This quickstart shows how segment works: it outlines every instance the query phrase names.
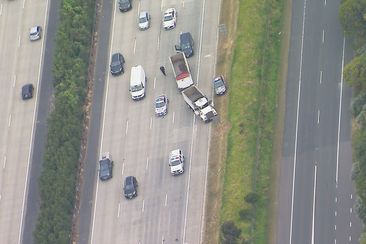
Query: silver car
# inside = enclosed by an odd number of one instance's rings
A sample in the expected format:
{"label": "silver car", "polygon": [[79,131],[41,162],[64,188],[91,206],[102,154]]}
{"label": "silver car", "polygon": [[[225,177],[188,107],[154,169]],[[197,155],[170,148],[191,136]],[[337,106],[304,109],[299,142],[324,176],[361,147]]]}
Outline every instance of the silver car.
{"label": "silver car", "polygon": [[155,112],[156,116],[161,117],[166,115],[167,114],[168,106],[168,98],[164,95],[159,95],[155,100]]}
{"label": "silver car", "polygon": [[142,11],[141,13],[140,11],[139,17],[139,21],[138,25],[140,30],[145,30],[149,28],[150,26],[150,16],[148,12],[146,11]]}
{"label": "silver car", "polygon": [[224,78],[223,76],[220,76],[216,77],[213,81],[214,88],[216,95],[221,95],[225,94],[225,93],[227,89],[226,83]]}
{"label": "silver car", "polygon": [[35,26],[30,29],[29,37],[31,41],[35,41],[40,39],[41,37],[42,28],[39,26]]}

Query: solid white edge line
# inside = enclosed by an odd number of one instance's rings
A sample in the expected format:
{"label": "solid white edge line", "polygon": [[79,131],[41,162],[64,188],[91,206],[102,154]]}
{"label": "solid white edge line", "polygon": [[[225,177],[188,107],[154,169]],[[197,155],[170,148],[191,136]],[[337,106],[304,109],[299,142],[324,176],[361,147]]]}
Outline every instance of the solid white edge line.
{"label": "solid white edge line", "polygon": [[[23,197],[23,200],[21,214],[20,227],[19,225],[20,231],[19,229],[18,244],[22,243],[22,238],[24,226],[23,227],[24,222],[25,208],[27,201],[28,188],[29,174],[30,164],[31,158],[33,154],[33,149],[34,135],[35,131],[34,131],[36,119],[36,115],[38,110],[38,94],[41,78],[42,80],[41,74],[42,68],[43,70],[44,54],[44,45],[47,39],[46,35],[44,35],[41,46],[41,51],[39,63],[37,85],[35,89],[35,106],[36,106],[33,112],[33,117],[31,133],[31,138],[29,148],[30,149],[28,155],[26,174]],[[48,22],[47,16],[49,15],[49,7],[50,1],[46,0],[46,6],[44,19],[43,24],[44,22],[44,26],[46,26]],[[24,9],[24,5],[23,3],[23,7]]]}
{"label": "solid white edge line", "polygon": [[341,74],[340,93],[339,103],[338,122],[337,143],[337,149],[336,168],[336,187],[338,187],[339,166],[339,159],[340,141],[341,122],[342,106],[343,87],[343,76],[344,64],[345,46],[345,36],[343,39],[342,62],[341,69]]}
{"label": "solid white edge line", "polygon": [[[102,152],[102,145],[104,137],[104,128],[106,113],[106,109],[108,97],[109,83],[110,72],[106,72],[108,73],[106,81],[105,98],[103,110],[103,117],[101,130],[100,143],[100,152]],[[94,195],[95,196],[93,210],[93,217],[91,225],[91,232],[89,238],[91,244],[93,244],[94,232],[95,220],[96,216],[96,212],[98,196],[99,180],[97,179],[95,192]],[[116,14],[115,4],[113,4],[112,10],[114,14],[113,15],[111,30],[115,29],[114,28],[114,26]],[[111,58],[112,52],[112,45],[114,37],[114,32],[112,30],[111,36],[109,47],[110,48],[109,53]]]}
{"label": "solid white edge line", "polygon": [[296,112],[296,123],[295,142],[294,149],[293,170],[292,186],[291,199],[291,206],[290,223],[290,227],[289,244],[293,243],[292,242],[293,222],[293,220],[294,200],[295,182],[296,177],[297,149],[298,140],[299,118],[299,110],[301,94],[301,84],[302,68],[303,58],[304,36],[305,23],[306,11],[306,6],[307,0],[304,0],[303,12],[302,29],[302,30],[300,57],[299,77],[298,88],[297,110]]}
{"label": "solid white edge line", "polygon": [[193,113],[192,133],[191,139],[190,158],[189,163],[188,178],[186,195],[185,212],[184,217],[183,236],[182,241],[183,239],[183,243],[185,243],[185,239],[187,223],[188,207],[189,200],[190,182],[191,178],[192,160],[193,151],[194,143],[193,145],[194,141],[195,125],[196,117]]}
{"label": "solid white edge line", "polygon": [[317,177],[317,166],[315,161],[314,174],[314,179],[313,194],[313,198],[312,215],[312,242],[310,243],[314,244],[315,238],[315,212],[316,196]]}

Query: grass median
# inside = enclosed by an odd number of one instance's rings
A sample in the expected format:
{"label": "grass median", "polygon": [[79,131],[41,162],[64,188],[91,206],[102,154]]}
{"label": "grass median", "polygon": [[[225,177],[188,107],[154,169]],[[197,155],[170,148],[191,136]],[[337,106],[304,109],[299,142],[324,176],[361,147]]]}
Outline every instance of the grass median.
{"label": "grass median", "polygon": [[[227,25],[229,35],[220,38],[219,50],[223,50],[227,43],[232,42],[232,53],[218,55],[218,70],[226,73],[229,78],[229,97],[227,103],[228,114],[227,114],[229,129],[227,139],[227,144],[223,143],[227,149],[222,169],[223,184],[220,190],[222,194],[220,213],[218,219],[220,225],[232,221],[240,233],[237,237],[230,236],[220,233],[221,243],[230,243],[229,239],[242,243],[268,243],[270,218],[269,205],[269,200],[272,181],[271,176],[274,132],[277,116],[277,109],[281,47],[284,4],[286,0],[252,0],[238,1],[230,0],[223,3],[221,23]],[[230,4],[238,7],[237,22],[231,23],[227,13],[236,8],[230,8]],[[230,36],[230,29],[234,29],[234,34]],[[207,237],[210,233],[206,231],[207,240],[214,239]],[[207,196],[210,200],[210,188]],[[211,198],[218,195],[212,194]]]}

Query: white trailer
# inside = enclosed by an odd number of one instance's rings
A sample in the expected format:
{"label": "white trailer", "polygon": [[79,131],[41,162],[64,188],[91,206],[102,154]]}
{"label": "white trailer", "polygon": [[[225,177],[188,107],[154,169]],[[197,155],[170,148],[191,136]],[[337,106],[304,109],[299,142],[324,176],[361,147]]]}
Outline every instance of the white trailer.
{"label": "white trailer", "polygon": [[182,91],[182,94],[185,101],[188,105],[194,112],[197,115],[205,122],[208,122],[212,120],[217,114],[216,110],[214,108],[211,103],[203,93],[194,85],[193,85],[188,88]]}
{"label": "white trailer", "polygon": [[188,63],[185,56],[183,52],[179,52],[174,55],[170,56],[169,58],[175,77],[177,85],[179,90],[182,90],[187,88],[193,85],[193,79],[192,79]]}

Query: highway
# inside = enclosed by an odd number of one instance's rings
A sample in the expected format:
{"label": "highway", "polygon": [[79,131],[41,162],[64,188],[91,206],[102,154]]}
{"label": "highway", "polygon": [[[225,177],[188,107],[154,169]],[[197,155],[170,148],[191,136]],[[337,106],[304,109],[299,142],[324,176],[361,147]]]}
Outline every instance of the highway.
{"label": "highway", "polygon": [[[43,31],[41,40],[34,42],[29,42],[29,28],[35,25],[45,27],[48,8],[48,1],[40,1],[36,0],[31,3],[24,1],[1,1],[0,6],[0,47],[1,51],[0,64],[0,94],[2,98],[0,105],[1,116],[0,121],[0,157],[1,161],[0,180],[0,229],[1,243],[21,243],[26,202],[27,188],[32,151],[32,146],[34,135],[34,128],[37,109],[38,91],[42,66],[45,33]],[[35,87],[33,99],[25,101],[21,100],[21,86],[31,82]]]}
{"label": "highway", "polygon": [[355,195],[351,177],[352,163],[351,140],[351,114],[350,107],[351,89],[346,86],[342,74],[344,65],[350,58],[352,53],[345,38],[338,19],[338,9],[341,1],[327,1],[293,0],[292,5],[292,19],[286,93],[286,113],[284,130],[281,170],[279,180],[279,193],[277,228],[277,243],[311,244],[318,243],[357,243],[362,227],[354,209]]}
{"label": "highway", "polygon": [[[195,55],[188,60],[194,79],[202,91],[212,98],[212,86],[211,81],[215,74],[218,17],[220,1],[164,1],[159,4],[145,1],[133,2],[133,10],[121,14],[116,3],[112,8],[109,55],[103,55],[104,70],[105,78],[96,81],[105,81],[105,88],[102,112],[95,110],[91,120],[101,120],[100,139],[100,146],[97,153],[88,149],[88,159],[86,171],[90,173],[85,181],[89,183],[92,176],[95,189],[88,229],[81,227],[79,243],[200,243],[202,235],[208,156],[209,138],[211,127],[193,116],[192,111],[188,109],[176,85],[168,57],[175,53],[174,46],[178,41],[179,33],[183,31],[190,31],[195,41]],[[147,75],[147,88],[146,97],[140,101],[132,101],[129,89],[130,67],[141,64]],[[97,171],[93,172],[88,167],[98,167],[98,156],[109,151],[114,161],[113,178],[105,183],[98,180]],[[171,177],[168,165],[168,156],[170,151],[179,147],[186,156],[185,174]],[[114,77],[109,74],[109,58],[113,52],[122,52],[126,61],[124,74]],[[124,178],[129,175],[135,175],[139,183],[138,197],[127,201],[123,196],[122,187]],[[169,7],[176,7],[178,14],[177,26],[174,30],[164,31],[161,27],[162,12]],[[170,101],[168,114],[163,118],[156,118],[153,109],[155,96],[166,93]],[[138,31],[137,20],[139,10],[149,11],[152,21],[150,29],[143,31]],[[80,216],[80,225],[87,223],[89,195],[82,194]],[[158,68],[162,65],[166,66],[167,76],[163,76]],[[108,19],[103,16],[101,26],[107,26]],[[87,191],[93,186],[86,185]],[[211,11],[206,11],[208,3]],[[105,43],[105,35],[101,41]],[[100,77],[98,71],[95,76]],[[94,129],[95,134],[100,133]]]}

